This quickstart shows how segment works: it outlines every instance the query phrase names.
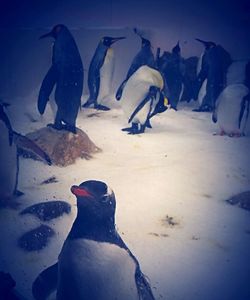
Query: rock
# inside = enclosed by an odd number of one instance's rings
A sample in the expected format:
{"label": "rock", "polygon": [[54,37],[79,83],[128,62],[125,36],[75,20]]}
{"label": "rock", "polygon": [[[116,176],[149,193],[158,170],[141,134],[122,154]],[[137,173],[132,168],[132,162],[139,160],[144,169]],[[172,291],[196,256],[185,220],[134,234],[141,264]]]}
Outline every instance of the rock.
{"label": "rock", "polygon": [[237,205],[242,208],[248,210],[250,210],[250,191],[246,191],[236,195],[226,200],[226,202],[227,202],[232,205]]}
{"label": "rock", "polygon": [[20,212],[20,215],[30,214],[34,215],[40,219],[42,221],[49,221],[53,219],[57,218],[63,215],[64,213],[69,214],[71,211],[71,205],[68,203],[64,201],[51,201],[47,202],[42,202],[31,206],[27,208]]}
{"label": "rock", "polygon": [[[74,163],[77,158],[83,158],[88,159],[92,158],[92,154],[96,153],[101,151],[89,138],[85,132],[78,128],[76,134],[63,130],[59,131],[54,129],[50,127],[45,127],[35,131],[27,134],[26,136],[41,148],[50,158],[53,164],[59,166],[67,166]],[[25,157],[34,158],[32,159],[40,160],[35,154],[30,152],[26,149],[20,149],[19,153]]]}
{"label": "rock", "polygon": [[18,241],[18,245],[23,249],[29,252],[33,251],[37,251],[42,249],[46,247],[48,243],[50,237],[51,237],[56,234],[55,233],[53,229],[46,225],[42,225],[24,234]]}

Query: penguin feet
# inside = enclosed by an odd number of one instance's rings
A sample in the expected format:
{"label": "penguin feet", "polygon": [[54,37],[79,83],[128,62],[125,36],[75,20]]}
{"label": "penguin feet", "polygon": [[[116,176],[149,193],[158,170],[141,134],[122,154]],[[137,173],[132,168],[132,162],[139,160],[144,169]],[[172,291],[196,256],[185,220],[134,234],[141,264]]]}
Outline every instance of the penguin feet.
{"label": "penguin feet", "polygon": [[132,123],[132,126],[129,131],[128,134],[132,135],[144,133],[146,125],[144,124],[145,125],[140,125],[140,128],[138,123]]}
{"label": "penguin feet", "polygon": [[139,130],[138,125],[138,123],[132,123],[132,126],[130,127],[124,128],[120,130],[125,131],[130,133],[134,131],[138,131]]}
{"label": "penguin feet", "polygon": [[150,128],[152,128],[152,126],[150,122],[150,119],[148,119],[145,124],[145,127]]}
{"label": "penguin feet", "polygon": [[47,124],[47,127],[50,127],[57,130],[63,130],[64,128],[65,127],[61,124],[56,124],[51,123]]}
{"label": "penguin feet", "polygon": [[209,105],[205,105],[201,106],[197,109],[193,109],[192,111],[197,112],[212,112],[213,110],[213,108]]}
{"label": "penguin feet", "polygon": [[97,104],[93,107],[97,110],[107,111],[111,109],[110,108],[106,106],[98,104]]}
{"label": "penguin feet", "polygon": [[24,193],[18,190],[15,190],[13,194],[15,197],[19,197],[24,195]]}
{"label": "penguin feet", "polygon": [[65,124],[64,126],[63,124],[63,129],[72,133],[75,134],[77,133],[76,128],[75,126],[67,124]]}
{"label": "penguin feet", "polygon": [[88,101],[82,105],[83,108],[87,108],[94,104],[92,101]]}

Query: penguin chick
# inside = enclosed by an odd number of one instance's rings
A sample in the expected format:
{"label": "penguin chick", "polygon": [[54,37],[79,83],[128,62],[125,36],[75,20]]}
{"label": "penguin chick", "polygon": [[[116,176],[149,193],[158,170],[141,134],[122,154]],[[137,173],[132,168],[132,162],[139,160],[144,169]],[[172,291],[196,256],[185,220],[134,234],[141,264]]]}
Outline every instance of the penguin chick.
{"label": "penguin chick", "polygon": [[151,300],[155,299],[152,293],[149,283],[140,269],[138,261],[128,248],[116,230],[115,225],[115,217],[116,201],[114,192],[103,182],[91,180],[82,183],[78,186],[72,186],[71,190],[77,199],[77,215],[67,239],[65,241],[58,259],[58,263],[47,269],[40,274],[33,284],[33,294],[35,298],[40,300],[46,299],[53,288],[57,288],[57,300],[76,299],[101,300],[138,300],[140,299]]}

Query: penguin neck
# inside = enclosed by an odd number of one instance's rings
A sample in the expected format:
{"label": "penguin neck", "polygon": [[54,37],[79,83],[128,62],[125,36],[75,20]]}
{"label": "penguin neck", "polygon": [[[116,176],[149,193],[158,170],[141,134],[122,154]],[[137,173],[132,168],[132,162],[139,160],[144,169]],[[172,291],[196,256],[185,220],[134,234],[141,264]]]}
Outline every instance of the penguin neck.
{"label": "penguin neck", "polygon": [[109,242],[113,237],[116,233],[115,225],[115,221],[114,217],[107,218],[106,220],[97,220],[93,218],[83,215],[79,212],[78,212],[77,216],[74,222],[68,237],[70,239],[89,239],[94,240],[100,242]]}

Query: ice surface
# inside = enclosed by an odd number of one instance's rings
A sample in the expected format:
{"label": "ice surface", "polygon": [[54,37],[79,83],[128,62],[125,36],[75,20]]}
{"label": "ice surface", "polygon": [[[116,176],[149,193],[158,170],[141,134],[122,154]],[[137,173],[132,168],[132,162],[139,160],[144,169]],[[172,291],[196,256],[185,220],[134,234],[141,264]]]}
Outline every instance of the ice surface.
{"label": "ice surface", "polygon": [[[39,162],[28,159],[20,159],[20,173],[19,188],[26,194],[20,198],[21,205],[19,211],[4,209],[0,211],[1,228],[0,235],[0,269],[10,273],[16,281],[18,291],[31,300],[31,285],[36,276],[44,269],[55,262],[76,214],[75,198],[70,192],[70,187],[89,179],[95,179],[107,182],[114,191],[117,199],[116,224],[120,234],[139,261],[143,272],[148,276],[156,299],[179,300],[199,300],[250,299],[249,279],[250,275],[249,252],[250,240],[249,235],[250,229],[249,212],[237,207],[228,205],[224,200],[234,195],[250,189],[250,141],[249,137],[235,138],[216,136],[212,134],[218,129],[211,121],[211,114],[192,112],[194,104],[190,103],[188,107],[181,103],[178,111],[168,110],[152,119],[153,129],[147,129],[144,134],[134,136],[128,135],[120,130],[127,125],[127,121],[119,107],[106,112],[97,112],[91,109],[80,111],[77,121],[77,126],[86,132],[96,145],[104,150],[91,160],[77,160],[75,164],[64,168],[47,166]],[[39,252],[27,253],[17,247],[17,240],[24,233],[39,226],[42,222],[29,215],[19,216],[19,212],[27,206],[52,199],[66,199],[72,206],[72,212],[47,223],[56,233],[46,248]],[[30,108],[30,114],[36,118],[38,122],[31,122],[23,110],[26,102],[32,103],[33,99],[21,99],[12,105],[13,116],[17,111],[19,118],[13,118],[13,127],[18,131],[26,133],[46,125],[49,117],[46,113],[42,120],[37,118],[37,112]],[[55,175],[59,182],[40,186],[41,182]]]}

